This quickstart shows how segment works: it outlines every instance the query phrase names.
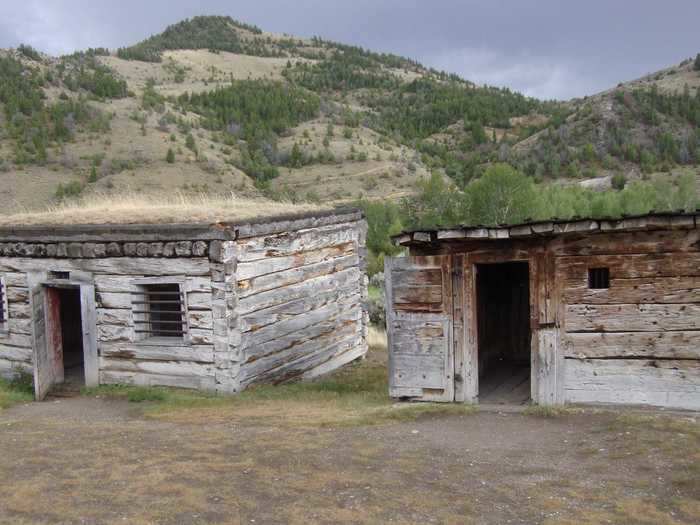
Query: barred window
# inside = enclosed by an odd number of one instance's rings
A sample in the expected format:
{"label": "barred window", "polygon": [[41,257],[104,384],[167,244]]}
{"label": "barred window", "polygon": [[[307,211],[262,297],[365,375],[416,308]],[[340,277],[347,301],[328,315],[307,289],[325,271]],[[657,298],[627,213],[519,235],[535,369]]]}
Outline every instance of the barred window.
{"label": "barred window", "polygon": [[138,290],[132,293],[132,301],[135,332],[138,339],[159,338],[170,338],[183,339],[187,332],[187,312],[184,291],[179,283],[145,283],[138,285]]}
{"label": "barred window", "polygon": [[588,273],[588,287],[591,289],[606,289],[610,288],[610,273],[609,268],[589,268]]}

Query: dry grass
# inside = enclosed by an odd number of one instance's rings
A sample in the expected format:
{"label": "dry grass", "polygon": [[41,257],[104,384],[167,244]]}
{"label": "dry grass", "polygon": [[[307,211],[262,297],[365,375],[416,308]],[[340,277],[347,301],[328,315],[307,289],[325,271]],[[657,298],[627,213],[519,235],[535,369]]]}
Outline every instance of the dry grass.
{"label": "dry grass", "polygon": [[261,217],[269,217],[316,212],[329,209],[315,204],[296,204],[265,200],[240,199],[233,194],[219,197],[204,194],[192,195],[177,193],[169,197],[158,198],[130,193],[121,195],[94,194],[74,201],[69,201],[49,207],[41,211],[25,211],[11,215],[0,217],[0,226],[39,225],[116,224],[206,223],[246,221]]}

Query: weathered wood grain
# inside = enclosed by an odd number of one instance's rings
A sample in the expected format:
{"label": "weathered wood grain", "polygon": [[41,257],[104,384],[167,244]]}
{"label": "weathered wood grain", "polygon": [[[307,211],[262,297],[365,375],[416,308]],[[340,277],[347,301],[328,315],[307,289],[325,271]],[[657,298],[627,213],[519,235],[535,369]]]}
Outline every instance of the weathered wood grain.
{"label": "weathered wood grain", "polygon": [[359,286],[361,275],[358,268],[353,267],[330,275],[325,275],[282,288],[271,290],[240,299],[237,309],[238,315],[244,315],[259,310],[281,304],[324,291],[352,286]]}
{"label": "weathered wood grain", "polygon": [[[95,287],[98,292],[104,293],[108,292],[117,293],[129,293],[137,291],[138,287],[133,282],[134,279],[140,277],[146,277],[141,275],[137,276],[111,275],[96,275],[94,281]],[[190,292],[211,292],[211,280],[207,277],[185,277],[185,289]]]}
{"label": "weathered wood grain", "polygon": [[269,274],[246,280],[239,280],[238,285],[237,294],[241,299],[255,294],[303,282],[314,278],[339,272],[359,265],[359,257],[357,253],[352,255],[341,257],[318,263]]}
{"label": "weathered wood grain", "polygon": [[588,268],[606,267],[610,269],[611,279],[619,279],[671,277],[700,277],[700,252],[691,252],[687,253],[661,253],[572,257],[559,257],[557,263],[561,278],[582,283],[587,279]]}
{"label": "weathered wood grain", "polygon": [[59,271],[82,271],[96,274],[142,276],[186,275],[191,276],[205,276],[209,274],[209,262],[207,258],[189,258],[167,259],[140,258],[134,257],[91,259],[60,259],[38,258],[8,257],[0,257],[0,272],[44,272],[48,270]]}
{"label": "weathered wood grain", "polygon": [[565,311],[567,332],[628,332],[632,331],[649,332],[687,330],[700,330],[700,304],[677,305],[673,304],[618,304],[614,305],[567,305]]}
{"label": "weathered wood grain", "polygon": [[213,374],[209,377],[157,374],[141,372],[114,370],[101,370],[99,376],[101,384],[119,384],[145,386],[161,386],[193,389],[213,391],[216,389],[216,382]]}
{"label": "weathered wood grain", "polygon": [[641,254],[679,252],[700,252],[700,245],[697,244],[700,239],[700,232],[696,230],[688,230],[686,231],[678,231],[671,234],[667,231],[660,231],[616,233],[603,233],[592,236],[563,237],[553,240],[549,247],[553,252],[563,255],[623,254]]}
{"label": "weathered wood grain", "polygon": [[583,358],[608,358],[612,357],[621,358],[640,357],[666,359],[700,359],[700,331],[681,331],[663,332],[630,332],[608,333],[572,333],[567,335],[564,351],[566,357]]}
{"label": "weathered wood grain", "polygon": [[189,346],[164,346],[160,345],[154,346],[148,346],[144,344],[130,344],[108,343],[102,342],[99,347],[101,356],[119,359],[134,360],[173,361],[183,362],[214,363],[214,352],[212,347],[208,345],[200,346],[195,345]]}
{"label": "weathered wood grain", "polygon": [[611,279],[609,289],[589,289],[587,282],[578,282],[570,280],[566,282],[563,300],[569,304],[607,304],[652,303],[700,303],[700,276],[696,277],[652,277],[624,279]]}
{"label": "weathered wood grain", "polygon": [[311,251],[358,241],[359,233],[356,222],[332,225],[312,230],[305,230],[275,235],[244,239],[237,242],[237,253],[236,257],[239,263],[243,263],[275,257],[295,255],[301,252]]}
{"label": "weathered wood grain", "polygon": [[566,379],[565,394],[566,401],[572,403],[606,403],[641,404],[684,409],[696,409],[700,404],[700,361],[606,360],[586,360],[566,359],[565,374]]}
{"label": "weathered wood grain", "polygon": [[342,301],[332,302],[311,311],[282,320],[278,322],[255,331],[246,332],[242,338],[241,348],[245,349],[251,346],[256,346],[285,335],[296,332],[302,337],[303,330],[308,327],[319,323],[325,320],[334,318],[341,312],[345,310],[360,309],[360,298],[358,293]]}
{"label": "weathered wood grain", "polygon": [[238,264],[236,272],[237,278],[241,281],[247,280],[261,275],[270,274],[290,269],[314,264],[331,259],[351,255],[356,252],[356,244],[352,242],[306,252],[300,252],[290,256],[266,258],[266,259]]}

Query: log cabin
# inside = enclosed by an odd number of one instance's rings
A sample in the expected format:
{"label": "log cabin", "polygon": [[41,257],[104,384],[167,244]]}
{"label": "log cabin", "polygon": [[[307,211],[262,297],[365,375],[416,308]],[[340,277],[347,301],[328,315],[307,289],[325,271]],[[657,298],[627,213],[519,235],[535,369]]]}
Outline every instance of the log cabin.
{"label": "log cabin", "polygon": [[643,405],[700,410],[700,213],[655,214],[611,220],[584,219],[538,222],[506,226],[441,228],[403,232],[393,240],[408,250],[408,255],[385,260],[387,322],[390,354],[390,395],[395,398],[447,402],[560,405],[570,403]]}
{"label": "log cabin", "polygon": [[269,212],[253,219],[213,223],[21,225],[4,222],[0,229],[0,375],[10,377],[22,372],[32,374],[37,400],[66,385],[91,386],[110,384],[181,387],[230,394],[257,383],[276,383],[319,376],[365,355],[367,348],[367,316],[362,305],[368,287],[362,266],[367,225],[360,211],[336,209],[281,215]]}

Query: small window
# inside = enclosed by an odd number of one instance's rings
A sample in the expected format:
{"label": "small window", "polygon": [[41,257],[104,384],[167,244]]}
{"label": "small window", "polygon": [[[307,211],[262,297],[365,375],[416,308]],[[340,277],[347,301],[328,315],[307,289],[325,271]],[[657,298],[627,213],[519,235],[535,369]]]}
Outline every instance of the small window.
{"label": "small window", "polygon": [[187,316],[185,300],[179,283],[155,283],[153,284],[142,284],[138,286],[139,290],[133,293],[133,308],[135,332],[138,339],[159,338],[170,338],[183,339],[187,331]]}
{"label": "small window", "polygon": [[609,268],[589,268],[588,273],[588,287],[591,289],[606,289],[610,288],[610,273]]}

